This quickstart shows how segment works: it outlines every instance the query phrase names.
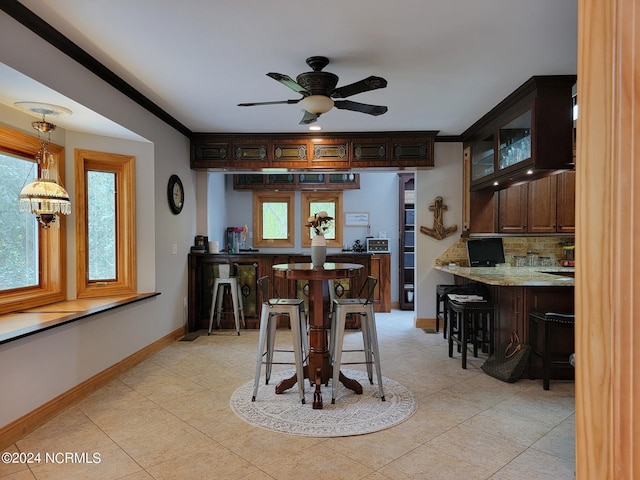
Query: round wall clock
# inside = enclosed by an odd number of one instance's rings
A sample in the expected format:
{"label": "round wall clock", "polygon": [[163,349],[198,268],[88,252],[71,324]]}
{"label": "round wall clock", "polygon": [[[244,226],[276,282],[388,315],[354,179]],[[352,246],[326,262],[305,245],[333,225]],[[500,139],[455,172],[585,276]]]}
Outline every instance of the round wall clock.
{"label": "round wall clock", "polygon": [[171,211],[175,214],[179,214],[183,208],[184,202],[184,191],[182,183],[179,177],[174,174],[169,178],[167,192],[168,197],[168,201]]}

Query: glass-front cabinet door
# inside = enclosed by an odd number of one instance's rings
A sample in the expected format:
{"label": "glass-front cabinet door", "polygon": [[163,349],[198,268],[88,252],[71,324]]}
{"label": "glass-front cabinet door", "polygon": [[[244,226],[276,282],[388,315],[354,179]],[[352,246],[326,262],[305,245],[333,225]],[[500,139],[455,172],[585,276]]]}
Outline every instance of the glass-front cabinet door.
{"label": "glass-front cabinet door", "polygon": [[499,129],[499,144],[498,167],[499,171],[528,160],[532,158],[531,139],[531,134],[532,114],[531,110],[528,110]]}
{"label": "glass-front cabinet door", "polygon": [[495,169],[494,160],[495,138],[493,132],[472,145],[471,181],[474,182],[485,177],[493,175]]}

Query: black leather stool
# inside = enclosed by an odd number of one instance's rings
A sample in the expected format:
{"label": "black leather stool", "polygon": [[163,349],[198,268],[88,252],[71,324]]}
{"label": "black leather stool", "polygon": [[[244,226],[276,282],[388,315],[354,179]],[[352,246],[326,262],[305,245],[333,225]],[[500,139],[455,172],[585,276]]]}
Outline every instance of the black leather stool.
{"label": "black leather stool", "polygon": [[443,323],[443,334],[444,338],[447,338],[448,319],[447,294],[452,292],[458,285],[444,284],[438,284],[436,288],[436,333],[440,332],[439,331],[440,319],[442,315]]}
{"label": "black leather stool", "polygon": [[490,300],[480,301],[459,301],[449,298],[447,302],[449,313],[449,357],[453,357],[453,343],[457,344],[462,357],[462,368],[467,369],[467,348],[470,342],[473,346],[473,355],[477,358],[479,347],[491,355],[494,349],[493,335],[494,327],[494,308]]}
{"label": "black leather stool", "polygon": [[[560,313],[550,312],[530,311],[529,316],[529,343],[531,346],[531,353],[536,355],[542,358],[543,366],[543,386],[544,390],[549,390],[551,370],[552,364],[557,365],[572,365],[566,355],[564,357],[554,356],[554,352],[551,351],[551,340],[552,328],[557,327],[570,328],[573,336],[575,315],[572,313]],[[538,351],[538,340],[537,336],[540,322],[545,329],[541,349]],[[532,355],[529,360],[529,364],[530,380],[535,378],[532,366]]]}

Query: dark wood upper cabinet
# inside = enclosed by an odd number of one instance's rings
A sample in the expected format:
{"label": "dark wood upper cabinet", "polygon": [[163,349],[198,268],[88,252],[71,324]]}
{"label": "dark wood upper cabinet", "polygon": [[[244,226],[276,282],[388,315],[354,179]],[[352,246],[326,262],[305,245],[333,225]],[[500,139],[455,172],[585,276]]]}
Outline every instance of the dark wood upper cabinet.
{"label": "dark wood upper cabinet", "polygon": [[525,183],[495,192],[498,199],[498,225],[497,232],[504,233],[549,234],[556,233],[575,233],[575,172],[570,170]]}
{"label": "dark wood upper cabinet", "polygon": [[373,167],[387,167],[389,162],[389,156],[390,146],[389,148],[390,139],[384,138],[353,138],[351,141],[351,165],[358,168]]}
{"label": "dark wood upper cabinet", "polygon": [[297,174],[287,172],[283,173],[261,174],[256,173],[238,174],[233,174],[234,190],[283,190],[336,191],[358,189],[360,188],[360,174],[348,172],[340,173],[316,173],[310,172]]}
{"label": "dark wood upper cabinet", "polygon": [[557,231],[561,233],[575,233],[575,171],[567,171],[557,175]]}
{"label": "dark wood upper cabinet", "polygon": [[415,132],[370,132],[353,134],[347,133],[305,135],[301,134],[218,134],[201,133],[194,134],[191,140],[191,168],[196,170],[257,171],[267,168],[277,168],[308,171],[315,169],[346,171],[352,168],[375,168],[391,170],[408,167],[421,168],[429,168],[434,166],[434,144],[437,131],[417,131]]}
{"label": "dark wood upper cabinet", "polygon": [[503,233],[526,233],[528,226],[528,184],[524,184],[498,191],[499,212],[498,219],[498,232]]}
{"label": "dark wood upper cabinet", "polygon": [[197,135],[191,142],[191,169],[221,168],[226,168],[229,166],[230,154],[230,143],[228,139],[214,138],[210,138]]}
{"label": "dark wood upper cabinet", "polygon": [[533,233],[556,233],[557,211],[557,175],[553,175],[530,182],[528,187],[528,209],[527,220],[528,232]]}
{"label": "dark wood upper cabinet", "polygon": [[557,76],[535,76],[522,85],[462,134],[465,146],[471,146],[470,186],[472,190],[487,188],[499,189],[506,188],[517,183],[547,176],[550,171],[573,168],[573,148],[572,89],[577,80],[575,75]]}

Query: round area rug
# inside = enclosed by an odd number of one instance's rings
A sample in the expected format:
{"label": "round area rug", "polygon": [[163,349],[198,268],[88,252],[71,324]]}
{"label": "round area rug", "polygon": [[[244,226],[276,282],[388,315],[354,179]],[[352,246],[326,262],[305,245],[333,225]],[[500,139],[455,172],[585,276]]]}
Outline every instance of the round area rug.
{"label": "round area rug", "polygon": [[312,409],[314,387],[310,387],[307,379],[305,386],[305,404],[301,404],[297,384],[282,394],[275,395],[275,386],[282,380],[290,377],[294,374],[293,370],[273,373],[269,385],[264,385],[263,374],[255,402],[251,401],[253,381],[247,382],[235,391],[230,400],[230,406],[237,415],[250,424],[270,430],[291,434],[318,437],[333,437],[359,435],[379,431],[401,423],[410,417],[417,410],[417,402],[409,390],[395,381],[383,376],[383,385],[386,402],[379,398],[377,384],[371,385],[365,372],[350,370],[342,370],[346,376],[358,381],[363,387],[363,393],[359,395],[347,389],[341,383],[335,405],[331,403],[331,383],[328,387],[322,386],[323,409]]}

